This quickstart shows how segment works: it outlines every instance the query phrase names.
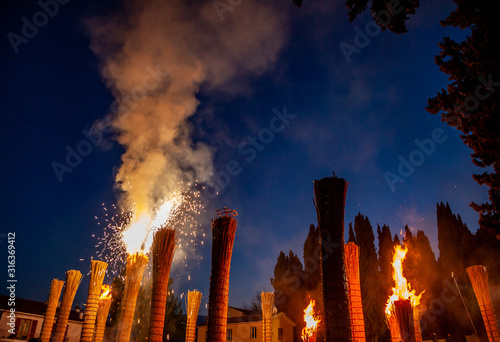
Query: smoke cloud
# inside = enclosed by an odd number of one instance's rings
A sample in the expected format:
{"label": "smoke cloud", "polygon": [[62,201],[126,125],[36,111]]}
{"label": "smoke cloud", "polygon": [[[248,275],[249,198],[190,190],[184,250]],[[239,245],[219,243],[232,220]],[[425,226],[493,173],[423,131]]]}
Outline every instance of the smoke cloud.
{"label": "smoke cloud", "polygon": [[221,91],[233,95],[246,89],[246,81],[261,75],[275,63],[287,37],[286,14],[267,3],[253,0],[244,0],[231,11],[226,12],[222,23],[211,2],[198,2],[149,0],[141,2],[127,2],[122,11],[110,17],[89,19],[86,23],[91,36],[91,49],[102,61],[102,74],[118,105],[111,115],[111,125],[116,132],[116,138],[125,150],[116,178],[117,187],[124,192],[123,205],[127,207],[134,205],[140,210],[154,211],[155,204],[166,197],[181,184],[187,184],[196,180],[200,182],[207,182],[213,173],[212,149],[204,143],[193,143],[187,119],[195,113],[198,103],[196,96],[200,89]]}

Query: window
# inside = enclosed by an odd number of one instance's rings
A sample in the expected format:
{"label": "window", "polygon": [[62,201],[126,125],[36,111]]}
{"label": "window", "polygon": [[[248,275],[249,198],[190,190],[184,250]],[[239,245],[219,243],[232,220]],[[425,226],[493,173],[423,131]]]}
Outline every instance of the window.
{"label": "window", "polygon": [[20,318],[19,320],[19,317],[16,321],[16,338],[19,339],[28,340],[34,337],[35,332],[36,328],[38,322],[35,320]]}
{"label": "window", "polygon": [[279,341],[283,340],[283,328],[278,328],[278,339]]}
{"label": "window", "polygon": [[233,340],[232,335],[232,329],[227,329],[227,339],[228,341],[232,341]]}
{"label": "window", "polygon": [[251,339],[256,339],[257,337],[257,327],[251,327]]}

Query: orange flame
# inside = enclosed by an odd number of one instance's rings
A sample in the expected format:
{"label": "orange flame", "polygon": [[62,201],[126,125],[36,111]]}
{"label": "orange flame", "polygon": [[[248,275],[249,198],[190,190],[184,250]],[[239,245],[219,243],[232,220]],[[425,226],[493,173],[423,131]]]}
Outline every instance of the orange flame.
{"label": "orange flame", "polygon": [[101,290],[101,292],[100,299],[104,300],[107,299],[111,299],[112,296],[111,291],[111,287],[108,285],[102,285]]}
{"label": "orange flame", "polygon": [[320,319],[316,313],[314,312],[315,300],[310,300],[309,304],[305,310],[304,311],[304,320],[306,324],[306,325],[302,330],[302,340],[304,341],[308,341],[310,337],[312,337],[316,331],[319,323],[320,323]]}
{"label": "orange flame", "polygon": [[405,300],[410,299],[412,307],[419,306],[421,297],[424,292],[423,290],[417,297],[416,291],[411,289],[411,285],[407,281],[407,280],[403,275],[403,270],[402,263],[405,258],[408,251],[406,247],[402,248],[400,245],[396,245],[394,251],[392,266],[393,266],[393,278],[395,282],[395,287],[392,288],[392,294],[388,299],[385,312],[387,317],[392,315],[394,302],[398,300]]}

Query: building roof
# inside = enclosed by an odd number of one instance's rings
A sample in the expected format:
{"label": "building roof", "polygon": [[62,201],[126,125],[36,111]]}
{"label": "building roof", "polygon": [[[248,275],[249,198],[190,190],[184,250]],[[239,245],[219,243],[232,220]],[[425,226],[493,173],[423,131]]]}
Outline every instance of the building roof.
{"label": "building roof", "polygon": [[[46,311],[47,305],[43,302],[36,301],[17,297],[15,299],[15,306],[12,307],[8,305],[9,296],[4,295],[0,295],[0,310],[10,310],[11,308],[15,308],[16,312],[30,314],[35,315],[44,316]],[[83,321],[83,318],[80,318],[80,313],[75,310],[71,310],[69,320],[78,321]]]}

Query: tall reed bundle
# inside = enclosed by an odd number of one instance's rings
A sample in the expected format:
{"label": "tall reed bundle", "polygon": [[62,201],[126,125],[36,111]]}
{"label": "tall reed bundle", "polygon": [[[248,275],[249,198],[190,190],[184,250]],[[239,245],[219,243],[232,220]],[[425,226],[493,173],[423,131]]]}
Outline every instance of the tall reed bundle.
{"label": "tall reed bundle", "polygon": [[142,253],[136,253],[127,255],[127,260],[125,284],[121,305],[121,315],[118,327],[117,335],[115,339],[116,342],[129,342],[132,328],[137,298],[141,283],[143,274],[148,261],[148,257]]}
{"label": "tall reed bundle", "polygon": [[52,279],[51,285],[47,307],[45,314],[42,328],[40,336],[40,340],[43,342],[50,342],[50,337],[55,319],[55,316],[58,304],[62,289],[64,285],[64,281],[56,279]]}
{"label": "tall reed bundle", "polygon": [[351,320],[351,330],[353,341],[358,342],[366,342],[365,330],[360,283],[359,262],[359,246],[352,242],[344,244],[347,270],[347,274],[349,294],[349,301]]}
{"label": "tall reed bundle", "polygon": [[416,306],[413,309],[414,328],[415,330],[415,341],[418,342],[422,342],[423,340],[421,331],[420,320],[420,310],[418,306]]}
{"label": "tall reed bundle", "polygon": [[415,332],[413,316],[413,310],[410,299],[406,300],[398,300],[394,302],[395,313],[399,325],[401,337],[401,342],[415,342]]}
{"label": "tall reed bundle", "polygon": [[348,286],[344,245],[344,226],[345,202],[348,185],[347,181],[334,175],[333,176],[314,181],[314,193],[318,224],[321,240],[321,280],[323,299],[323,317],[326,341],[331,342],[343,342],[352,341]]}
{"label": "tall reed bundle", "polygon": [[91,268],[89,288],[84,317],[84,321],[82,325],[82,330],[80,338],[80,342],[92,342],[96,320],[97,313],[99,302],[99,298],[103,281],[108,264],[106,262],[95,260],[91,260]]}
{"label": "tall reed bundle", "polygon": [[93,342],[102,342],[103,340],[106,324],[111,304],[111,300],[112,300],[109,286],[103,284],[103,292],[99,298],[97,316],[96,321],[96,325],[94,333]]}
{"label": "tall reed bundle", "polygon": [[52,342],[62,342],[64,338],[65,333],[69,316],[74,298],[77,290],[81,282],[82,276],[81,272],[77,270],[69,270],[66,274],[66,283],[56,323],[54,332],[51,339]]}
{"label": "tall reed bundle", "polygon": [[489,289],[489,284],[487,270],[486,266],[481,265],[477,265],[466,268],[466,270],[472,284],[480,309],[485,326],[489,342],[500,342],[500,333],[493,306]]}
{"label": "tall reed bundle", "polygon": [[261,295],[262,318],[263,324],[263,342],[272,342],[272,320],[273,316],[274,296],[274,292],[262,292]]}
{"label": "tall reed bundle", "polygon": [[188,291],[187,298],[188,303],[187,308],[187,318],[186,337],[185,342],[195,342],[196,332],[196,326],[197,318],[201,301],[201,292],[195,290],[193,291]]}
{"label": "tall reed bundle", "polygon": [[237,225],[237,221],[232,217],[227,216],[223,216],[212,219],[212,259],[209,295],[208,318],[207,322],[208,342],[226,342],[227,318],[229,285],[230,265],[232,252]]}
{"label": "tall reed bundle", "polygon": [[168,291],[169,274],[175,250],[176,242],[176,233],[174,229],[169,229],[163,228],[155,232],[152,248],[153,268],[153,288],[151,308],[149,332],[149,342],[163,342],[163,335],[165,316],[166,303]]}

